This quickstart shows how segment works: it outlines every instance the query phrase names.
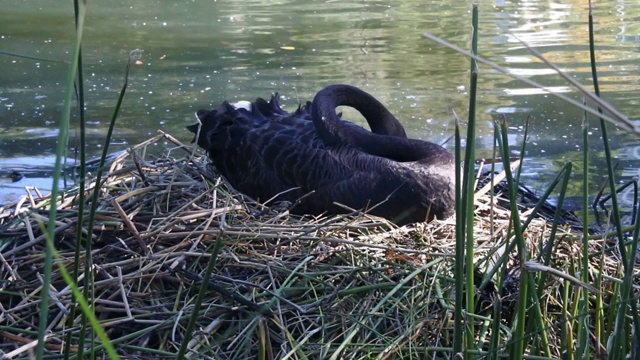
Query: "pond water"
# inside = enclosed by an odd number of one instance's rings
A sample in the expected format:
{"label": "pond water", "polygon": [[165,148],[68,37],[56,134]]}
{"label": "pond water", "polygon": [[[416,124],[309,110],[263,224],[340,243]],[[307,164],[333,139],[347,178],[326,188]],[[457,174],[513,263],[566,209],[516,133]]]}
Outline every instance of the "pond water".
{"label": "pond water", "polygon": [[[159,128],[188,143],[192,137],[183,127],[194,122],[194,111],[219,105],[222,100],[252,100],[279,92],[286,110],[292,110],[329,83],[350,83],[373,94],[401,119],[411,137],[440,142],[454,134],[452,108],[462,120],[466,119],[468,105],[469,59],[421,36],[426,31],[467,49],[470,39],[471,1],[436,0],[340,1],[271,0],[234,1],[104,0],[89,2],[83,46],[89,152],[93,156],[99,154],[122,82],[129,51],[143,49],[141,64],[132,67],[130,82],[109,151],[119,151],[153,136]],[[74,31],[72,1],[56,2],[45,0],[4,0],[0,20],[0,204],[14,201],[32,184],[46,192],[51,186],[51,172]],[[590,85],[586,1],[497,0],[480,3],[479,54],[519,74],[580,100],[581,96],[531,54],[514,35],[531,45],[584,85]],[[576,162],[574,179],[580,180],[582,111],[519,81],[482,66],[479,73],[478,123],[478,145],[488,157],[493,143],[493,122],[500,113],[506,115],[511,129],[511,145],[522,145],[525,120],[530,116],[530,134],[527,144],[523,183],[542,190],[568,160]],[[603,97],[631,118],[637,118],[640,89],[640,4],[635,0],[598,0],[594,10],[600,81]],[[621,183],[640,175],[640,146],[638,140],[610,127]],[[601,135],[596,119],[590,119],[593,192],[605,181]],[[69,144],[71,163],[78,136],[73,131]],[[13,184],[8,176],[15,169],[26,176]],[[580,192],[580,182],[573,182],[572,195]]]}

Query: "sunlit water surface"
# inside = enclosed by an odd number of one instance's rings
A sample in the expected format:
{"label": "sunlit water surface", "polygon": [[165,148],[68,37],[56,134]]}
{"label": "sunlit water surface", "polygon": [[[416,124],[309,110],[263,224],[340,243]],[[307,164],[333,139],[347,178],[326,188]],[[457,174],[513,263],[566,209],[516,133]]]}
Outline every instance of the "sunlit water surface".
{"label": "sunlit water surface", "polygon": [[[105,134],[121,87],[128,55],[134,48],[143,50],[141,63],[132,68],[128,89],[109,151],[118,151],[152,137],[159,128],[188,143],[191,139],[184,126],[194,123],[194,111],[219,105],[222,100],[251,100],[278,92],[286,109],[292,110],[327,84],[346,83],[358,86],[375,95],[404,123],[410,136],[440,143],[453,134],[454,110],[464,121],[468,107],[469,59],[421,36],[427,31],[466,49],[469,45],[471,1],[306,1],[302,0],[280,1],[146,1],[104,0],[89,3],[83,47],[89,153],[95,157],[102,150]],[[4,0],[0,23],[0,204],[17,200],[27,186],[36,186],[46,193],[51,186],[51,173],[74,34],[72,3],[41,0]],[[497,1],[480,4],[480,55],[552,89],[581,101],[581,96],[526,49],[518,39],[528,43],[581,83],[590,86],[586,1],[579,0],[547,1]],[[522,146],[525,120],[530,119],[523,182],[535,189],[544,189],[567,161],[576,162],[570,196],[581,193],[582,112],[544,92],[482,66],[479,73],[478,122],[478,144],[484,156],[491,156],[494,122],[500,114],[508,118],[513,147]],[[631,118],[637,118],[640,89],[640,5],[636,0],[618,1],[598,1],[594,11],[600,86],[604,97]],[[612,140],[621,184],[640,175],[640,143],[612,127]],[[601,135],[597,120],[589,120],[592,193],[605,181]],[[72,166],[77,135],[74,131],[68,146]],[[8,176],[15,169],[26,176],[13,184]],[[622,199],[629,204],[633,196],[625,194]],[[347,112],[345,117],[358,119],[357,114]]]}

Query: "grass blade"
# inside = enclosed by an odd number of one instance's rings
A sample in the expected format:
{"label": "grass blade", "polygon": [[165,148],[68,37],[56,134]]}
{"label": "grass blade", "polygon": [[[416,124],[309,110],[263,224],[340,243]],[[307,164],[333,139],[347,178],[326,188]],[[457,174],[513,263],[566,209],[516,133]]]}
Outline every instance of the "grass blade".
{"label": "grass blade", "polygon": [[[455,118],[455,156],[456,170],[455,174],[456,218],[456,258],[464,258],[464,250],[465,240],[464,233],[466,213],[462,196],[462,149],[460,129],[460,122],[457,116]],[[461,353],[463,346],[463,328],[461,325],[463,321],[463,309],[462,307],[464,299],[464,286],[465,282],[463,280],[455,281],[455,297],[454,318],[453,345],[454,353]],[[464,263],[457,261],[454,269],[457,279],[464,279]]]}
{"label": "grass blade", "polygon": [[[79,149],[79,173],[78,171],[79,185],[78,216],[77,222],[76,243],[72,278],[77,279],[80,272],[80,262],[83,238],[83,224],[85,208],[85,199],[86,195],[85,191],[86,179],[86,142],[85,115],[84,86],[82,60],[82,48],[80,47],[78,54],[78,66],[76,87],[77,92],[80,134],[78,149]],[[84,349],[84,337],[83,335],[86,323],[84,322],[86,318],[84,315],[81,333],[77,346],[81,357]],[[65,346],[65,358],[68,359],[72,344],[72,333],[70,332],[66,335]],[[67,326],[71,327],[76,316],[76,306],[70,308]],[[79,26],[78,20],[79,14],[79,0],[74,0],[74,11],[76,26]],[[72,302],[76,303],[75,295],[72,293]],[[87,269],[91,267],[85,266]]]}
{"label": "grass blade", "polygon": [[86,3],[81,3],[78,10],[77,22],[74,46],[72,54],[72,60],[67,79],[63,110],[60,118],[60,122],[53,173],[53,180],[51,194],[52,201],[49,211],[49,219],[47,229],[47,241],[48,245],[45,252],[45,259],[43,267],[43,282],[41,296],[41,303],[38,332],[38,344],[36,348],[36,358],[40,359],[44,357],[45,337],[47,332],[48,322],[49,298],[49,290],[51,282],[52,262],[52,253],[54,233],[56,226],[57,207],[55,202],[58,197],[59,191],[59,181],[62,168],[62,161],[65,155],[69,129],[70,116],[73,97],[74,84],[76,77],[80,55],[80,48],[82,40],[86,10]]}
{"label": "grass blade", "polygon": [[95,331],[110,359],[120,359],[116,351],[104,330],[101,326],[91,307],[84,296],[79,290],[74,278],[67,272],[65,265],[54,246],[52,238],[47,238],[47,247],[56,259],[58,269],[67,284],[70,286],[76,300],[79,304],[91,327]]}
{"label": "grass blade", "polygon": [[[620,358],[626,354],[628,349],[628,340],[631,335],[627,334],[627,308],[630,307],[633,320],[634,336],[637,338],[632,343],[638,343],[640,335],[640,316],[638,312],[636,301],[630,301],[629,297],[631,294],[633,271],[636,257],[634,251],[629,259],[627,252],[624,235],[623,235],[621,218],[616,189],[616,184],[613,161],[606,122],[602,114],[602,108],[598,107],[598,112],[600,115],[600,125],[602,133],[607,169],[609,188],[611,195],[613,218],[616,229],[618,241],[618,247],[622,263],[624,267],[624,280],[620,289],[618,309],[615,323],[615,327],[607,344],[609,348],[611,358]],[[593,24],[593,17],[591,9],[591,2],[589,2],[589,39],[590,59],[595,96],[600,97],[600,95],[595,54],[595,46]],[[632,247],[637,249],[637,241],[638,237],[634,236],[634,245]]]}
{"label": "grass blade", "polygon": [[[474,257],[474,211],[475,147],[476,102],[478,74],[478,69],[476,61],[472,59],[470,65],[470,76],[468,125],[465,158],[465,172],[463,180],[463,188],[462,197],[465,202],[464,206],[465,214],[464,214],[466,246],[463,250],[466,250],[464,265],[466,270],[466,276],[458,279],[458,281],[462,281],[466,279],[465,283],[466,287],[465,292],[466,298],[465,311],[468,315],[463,324],[465,325],[465,352],[476,348],[475,343],[475,334],[473,322],[469,315],[474,313],[475,306]],[[472,13],[472,31],[471,52],[477,54],[478,30],[478,4],[474,2]],[[470,357],[468,353],[464,357],[466,358]]]}
{"label": "grass blade", "polygon": [[509,347],[509,358],[515,360],[523,358],[525,337],[525,325],[528,306],[527,307],[529,278],[528,274],[524,267],[527,261],[527,250],[524,239],[520,220],[520,216],[516,202],[517,186],[510,168],[509,159],[509,153],[508,134],[506,122],[504,116],[500,122],[500,129],[498,141],[502,156],[504,169],[508,186],[511,212],[511,222],[513,229],[518,256],[520,271],[520,286],[517,303],[516,314],[515,328],[512,335],[512,341]]}

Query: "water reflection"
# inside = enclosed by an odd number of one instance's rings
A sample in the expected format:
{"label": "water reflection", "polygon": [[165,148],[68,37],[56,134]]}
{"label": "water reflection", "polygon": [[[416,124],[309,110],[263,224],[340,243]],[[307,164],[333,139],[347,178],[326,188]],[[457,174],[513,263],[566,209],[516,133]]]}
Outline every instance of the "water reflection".
{"label": "water reflection", "polygon": [[[224,98],[233,101],[266,97],[278,90],[287,109],[292,110],[299,102],[311,99],[317,90],[330,83],[350,83],[371,92],[390,108],[407,127],[410,136],[439,142],[451,136],[453,129],[452,107],[462,119],[466,118],[469,60],[420,36],[425,30],[465,48],[469,43],[471,1],[338,1],[312,2],[300,0],[274,2],[261,0],[215,2],[196,0],[187,2],[106,0],[90,4],[83,48],[90,154],[98,155],[122,81],[128,54],[134,48],[144,49],[142,64],[134,67],[111,149],[115,151],[144,140],[161,128],[187,141],[191,140],[183,127],[193,121],[193,113],[200,108],[217,106]],[[42,175],[40,171],[30,172],[32,165],[50,169],[62,102],[62,94],[74,32],[72,5],[41,0],[5,0],[0,19],[0,51],[38,58],[34,59],[0,54],[0,158],[0,177],[24,162],[25,185]],[[552,91],[570,94],[580,101],[580,96],[525,48],[518,39],[527,42],[583,84],[590,84],[590,74],[586,27],[587,13],[584,1],[497,1],[481,5],[480,54],[547,87]],[[493,120],[504,114],[513,128],[514,146],[521,147],[524,122],[530,117],[530,135],[526,149],[528,170],[523,181],[542,188],[568,159],[580,161],[582,111],[570,107],[546,93],[484,67],[481,71],[478,106],[480,143],[488,153],[493,145]],[[636,114],[639,81],[638,42],[640,31],[640,8],[635,1],[600,1],[594,9],[602,96],[633,118]],[[603,160],[596,153],[601,146],[597,124],[594,120],[590,145],[594,150],[594,177]],[[628,159],[621,175],[628,179],[640,163],[639,159]],[[635,141],[616,133],[616,152],[622,157],[624,145]],[[1,184],[4,200],[21,192]],[[69,148],[77,146],[75,138],[70,140]]]}

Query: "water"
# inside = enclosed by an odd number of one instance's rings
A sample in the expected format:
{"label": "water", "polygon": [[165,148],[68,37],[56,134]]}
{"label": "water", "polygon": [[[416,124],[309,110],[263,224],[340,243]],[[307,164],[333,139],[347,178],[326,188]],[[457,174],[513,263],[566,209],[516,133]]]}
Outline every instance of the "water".
{"label": "water", "polygon": [[[372,93],[402,120],[410,136],[440,143],[453,134],[453,108],[462,120],[467,117],[469,60],[421,36],[426,31],[467,49],[470,39],[471,1],[306,1],[302,0],[278,1],[145,1],[105,0],[89,2],[83,47],[89,153],[95,157],[100,151],[120,88],[129,51],[143,49],[142,64],[132,67],[130,83],[109,151],[117,151],[147,139],[161,129],[187,142],[192,139],[184,127],[193,123],[195,110],[217,106],[223,100],[250,100],[279,92],[286,109],[291,110],[329,83],[350,83]],[[41,0],[4,0],[0,21],[0,88],[0,204],[17,200],[27,186],[37,186],[46,192],[50,185],[50,177],[74,31],[72,3]],[[580,100],[580,96],[517,41],[516,36],[531,45],[584,85],[590,84],[586,3],[582,1],[497,1],[481,3],[479,54],[533,80]],[[523,181],[534,188],[543,189],[567,161],[576,161],[574,179],[580,180],[582,112],[536,89],[485,67],[480,68],[478,108],[478,146],[490,157],[493,137],[493,123],[499,113],[507,116],[511,130],[511,145],[522,145],[524,122],[531,116]],[[603,97],[631,118],[637,118],[639,81],[640,5],[635,1],[598,1],[594,10],[600,81]],[[640,175],[640,143],[611,127],[620,183]],[[602,146],[597,121],[590,121],[593,193],[604,180]],[[12,184],[8,174],[14,169],[26,174],[21,181]],[[69,143],[71,163],[78,136],[74,133]],[[575,181],[570,194],[579,194],[581,185]],[[12,56],[6,53],[29,56],[37,59]],[[357,116],[347,111],[348,119]]]}

